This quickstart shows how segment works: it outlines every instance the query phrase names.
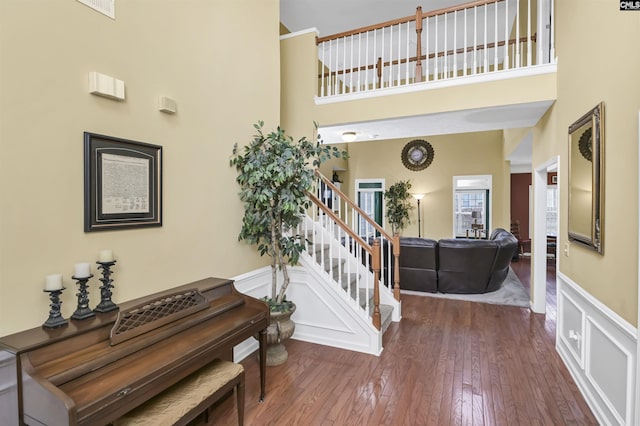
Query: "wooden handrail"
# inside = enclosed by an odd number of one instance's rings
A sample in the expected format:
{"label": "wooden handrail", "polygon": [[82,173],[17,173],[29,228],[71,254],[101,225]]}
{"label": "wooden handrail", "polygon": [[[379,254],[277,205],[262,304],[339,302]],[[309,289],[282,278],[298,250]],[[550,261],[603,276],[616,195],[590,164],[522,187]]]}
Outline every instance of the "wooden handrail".
{"label": "wooden handrail", "polygon": [[[312,193],[308,193],[309,198],[312,200],[315,205],[319,208],[336,223],[342,224],[342,220],[327,206]],[[363,239],[347,226],[340,226],[344,231],[360,245],[363,247],[368,254],[373,254],[373,251],[371,247],[368,242]]]}
{"label": "wooden handrail", "polygon": [[[350,199],[338,188],[326,177],[316,170],[316,176],[320,178],[329,188],[340,196],[340,198],[345,200],[349,206],[355,210],[359,214],[363,217],[367,218],[370,216],[360,208]],[[388,240],[392,240],[392,237],[378,224],[372,220],[368,222],[382,235]],[[337,217],[332,211],[333,217]]]}
{"label": "wooden handrail", "polygon": [[381,319],[379,286],[381,266],[380,265],[380,238],[375,238],[372,246],[344,224],[340,218],[327,206],[322,202],[313,194],[308,192],[309,197],[315,205],[323,211],[332,221],[336,223],[352,238],[371,256],[371,268],[373,272],[373,284],[374,293],[373,304],[372,323],[376,329],[381,330]]}
{"label": "wooden handrail", "polygon": [[[322,37],[316,38],[316,44],[335,39],[342,38],[361,33],[375,30],[416,20],[416,14],[387,21],[380,23],[358,28],[356,29],[334,34]],[[488,4],[501,2],[506,0],[478,0],[463,4],[421,13],[422,18],[428,18],[456,11],[459,11]]]}
{"label": "wooden handrail", "polygon": [[[390,235],[376,222],[365,212],[358,206],[327,178],[316,169],[316,176],[330,189],[339,196],[339,199],[344,200],[347,204],[370,224],[375,230],[379,232],[381,236],[392,243],[392,250],[394,266],[394,271],[393,284],[394,298],[400,302],[400,283],[399,270],[400,242],[398,234]],[[328,207],[312,194],[310,194],[310,198],[336,223],[340,224],[340,227],[352,237],[357,238],[357,240],[363,247],[369,247],[369,244],[365,242],[352,230]],[[381,255],[378,252],[378,257]],[[367,250],[371,254],[373,253]]]}
{"label": "wooden handrail", "polygon": [[[409,62],[416,62],[437,57],[449,56],[449,55],[465,53],[481,50],[497,47],[501,47],[505,45],[505,41],[501,41],[496,44],[495,42],[489,43],[485,46],[483,43],[476,46],[470,46],[466,48],[457,48],[454,53],[453,49],[444,52],[444,51],[435,53],[435,52],[428,55],[423,55],[418,58],[416,55],[409,58],[385,62],[380,65],[383,67],[387,67],[391,65],[397,65]],[[347,69],[330,72],[326,72],[323,74],[318,74],[318,78],[322,78],[324,76],[332,76],[346,74],[354,72],[369,70],[376,68],[381,64],[377,63],[374,65],[366,65],[350,69]],[[522,43],[528,41],[528,37],[524,36],[517,39],[512,39],[508,40],[509,46],[518,42]],[[537,33],[534,33],[531,37],[531,41],[537,42]],[[418,75],[416,71],[416,80]]]}

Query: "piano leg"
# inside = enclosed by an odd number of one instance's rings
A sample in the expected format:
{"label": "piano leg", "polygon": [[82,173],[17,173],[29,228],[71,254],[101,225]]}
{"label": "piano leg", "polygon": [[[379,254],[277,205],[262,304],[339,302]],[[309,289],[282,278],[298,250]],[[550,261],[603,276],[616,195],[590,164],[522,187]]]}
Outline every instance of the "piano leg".
{"label": "piano leg", "polygon": [[264,401],[265,395],[266,371],[266,335],[267,337],[266,329],[262,329],[259,334],[259,349],[260,371],[260,383],[261,389],[259,401],[260,403]]}

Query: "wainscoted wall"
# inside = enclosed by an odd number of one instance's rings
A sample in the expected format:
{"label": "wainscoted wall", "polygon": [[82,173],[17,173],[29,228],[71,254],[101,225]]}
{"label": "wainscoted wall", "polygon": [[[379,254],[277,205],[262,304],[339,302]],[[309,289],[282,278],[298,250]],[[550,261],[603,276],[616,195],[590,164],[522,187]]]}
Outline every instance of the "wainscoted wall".
{"label": "wainscoted wall", "polygon": [[[382,338],[365,314],[354,311],[349,304],[353,303],[344,293],[335,291],[322,281],[322,277],[313,268],[291,267],[288,269],[291,282],[287,290],[287,299],[294,301],[297,308],[292,318],[296,324],[293,339],[377,355],[382,352]],[[256,298],[261,298],[271,293],[271,267],[264,267],[233,278],[238,291]],[[234,361],[242,360],[258,348],[257,340],[251,338],[234,348]]]}
{"label": "wainscoted wall", "polygon": [[634,413],[634,395],[636,376],[636,361],[637,331],[634,327],[593,297],[562,273],[557,273],[557,302],[558,310],[556,347],[589,405],[601,424],[622,425],[633,425]]}

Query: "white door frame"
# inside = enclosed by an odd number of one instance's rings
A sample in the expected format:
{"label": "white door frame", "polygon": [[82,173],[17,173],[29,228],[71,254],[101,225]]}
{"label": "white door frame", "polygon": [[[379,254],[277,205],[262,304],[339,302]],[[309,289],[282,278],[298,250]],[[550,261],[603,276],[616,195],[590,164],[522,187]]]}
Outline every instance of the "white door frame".
{"label": "white door frame", "polygon": [[[537,166],[532,174],[533,192],[533,233],[531,245],[531,269],[532,273],[531,288],[531,298],[530,307],[533,312],[545,314],[546,310],[546,290],[547,246],[546,218],[547,206],[547,193],[548,171],[553,170],[558,171],[558,176],[560,176],[560,157],[556,156],[544,163]],[[558,260],[558,246],[556,246],[556,263]],[[560,207],[558,203],[558,211]]]}
{"label": "white door frame", "polygon": [[[632,416],[635,425],[640,425],[640,379],[638,381],[640,369],[640,309],[638,309],[638,324],[636,328],[637,332],[636,345],[636,358],[635,399],[634,397],[635,405]],[[638,287],[640,290],[640,214],[638,214],[638,252],[639,254],[637,275]],[[638,174],[639,196],[640,194],[640,110],[638,116],[638,143],[639,151],[637,167]],[[638,305],[640,308],[640,291],[638,294]],[[640,197],[638,208],[640,213]]]}

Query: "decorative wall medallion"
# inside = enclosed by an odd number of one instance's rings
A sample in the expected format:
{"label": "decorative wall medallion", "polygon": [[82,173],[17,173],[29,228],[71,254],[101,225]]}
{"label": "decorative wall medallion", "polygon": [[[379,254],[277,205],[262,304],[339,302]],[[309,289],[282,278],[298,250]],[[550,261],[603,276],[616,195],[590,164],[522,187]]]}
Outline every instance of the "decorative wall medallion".
{"label": "decorative wall medallion", "polygon": [[430,143],[424,140],[417,139],[411,141],[404,146],[401,155],[402,162],[409,170],[418,171],[425,169],[431,164],[434,158],[434,150]]}

